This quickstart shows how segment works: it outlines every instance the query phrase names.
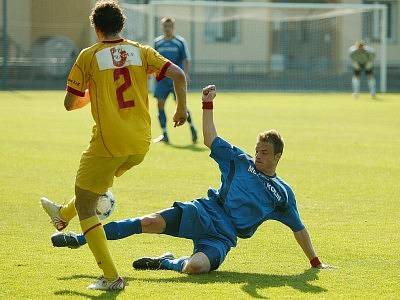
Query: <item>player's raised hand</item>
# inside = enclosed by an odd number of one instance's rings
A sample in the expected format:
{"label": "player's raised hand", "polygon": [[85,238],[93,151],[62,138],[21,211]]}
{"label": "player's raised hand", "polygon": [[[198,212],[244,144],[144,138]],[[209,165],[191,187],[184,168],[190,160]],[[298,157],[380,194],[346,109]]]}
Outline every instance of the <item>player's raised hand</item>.
{"label": "player's raised hand", "polygon": [[173,118],[174,126],[175,127],[183,125],[186,121],[188,116],[187,108],[181,108],[177,107],[176,111]]}
{"label": "player's raised hand", "polygon": [[213,100],[216,96],[216,89],[215,85],[209,85],[204,88],[203,87],[202,94],[202,101],[205,102],[212,102]]}

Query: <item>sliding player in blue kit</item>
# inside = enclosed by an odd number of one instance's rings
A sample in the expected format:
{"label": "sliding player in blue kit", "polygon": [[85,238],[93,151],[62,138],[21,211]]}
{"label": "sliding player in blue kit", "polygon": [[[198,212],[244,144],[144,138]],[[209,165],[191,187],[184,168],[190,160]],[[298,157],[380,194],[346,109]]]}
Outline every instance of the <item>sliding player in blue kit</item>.
{"label": "sliding player in blue kit", "polygon": [[[128,219],[109,223],[104,226],[107,238],[111,240],[121,239],[134,234],[149,233],[164,234],[193,240],[194,246],[194,253],[189,257],[174,258],[170,252],[158,257],[143,257],[133,262],[133,267],[137,269],[163,269],[172,270],[189,274],[198,274],[216,270],[221,264],[232,247],[236,246],[238,238],[250,238],[265,220],[276,220],[288,226],[293,232],[296,240],[314,268],[332,268],[320,261],[315,252],[309,235],[299,216],[294,193],[289,185],[276,175],[276,168],[283,152],[284,144],[283,140],[277,131],[273,130],[266,131],[258,136],[254,158],[229,143],[217,135],[213,119],[213,100],[216,95],[215,86],[209,86],[203,89],[203,129],[204,143],[211,151],[210,157],[214,159],[218,165],[221,173],[221,185],[218,190],[208,189],[208,197],[187,202],[175,202],[172,207],[143,217]],[[53,246],[76,248],[87,243],[83,234],[69,233],[57,233],[52,236]]]}

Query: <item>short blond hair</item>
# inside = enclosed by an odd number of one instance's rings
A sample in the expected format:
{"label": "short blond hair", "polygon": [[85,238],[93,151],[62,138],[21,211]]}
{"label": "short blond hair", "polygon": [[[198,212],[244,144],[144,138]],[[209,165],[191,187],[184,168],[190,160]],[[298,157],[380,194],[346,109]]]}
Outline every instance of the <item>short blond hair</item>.
{"label": "short blond hair", "polygon": [[259,142],[264,142],[272,144],[272,145],[274,149],[274,154],[283,153],[284,145],[284,141],[280,134],[279,134],[277,130],[273,129],[266,131],[259,134],[258,139]]}
{"label": "short blond hair", "polygon": [[169,22],[173,24],[175,24],[175,19],[172,17],[171,17],[166,16],[162,18],[160,22],[162,24]]}

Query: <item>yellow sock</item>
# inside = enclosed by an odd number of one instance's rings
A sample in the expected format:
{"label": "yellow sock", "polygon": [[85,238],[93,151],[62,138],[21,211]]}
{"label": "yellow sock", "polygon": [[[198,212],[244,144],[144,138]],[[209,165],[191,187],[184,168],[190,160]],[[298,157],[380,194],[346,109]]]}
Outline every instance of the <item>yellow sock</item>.
{"label": "yellow sock", "polygon": [[105,278],[109,280],[113,280],[118,277],[118,273],[113,262],[112,258],[107,245],[107,241],[105,233],[102,225],[97,215],[80,221],[81,227],[84,234],[87,242],[96,260],[98,265],[103,271]]}
{"label": "yellow sock", "polygon": [[59,212],[60,214],[60,216],[63,220],[68,222],[77,215],[77,212],[75,206],[75,197],[73,197],[67,204],[63,205]]}

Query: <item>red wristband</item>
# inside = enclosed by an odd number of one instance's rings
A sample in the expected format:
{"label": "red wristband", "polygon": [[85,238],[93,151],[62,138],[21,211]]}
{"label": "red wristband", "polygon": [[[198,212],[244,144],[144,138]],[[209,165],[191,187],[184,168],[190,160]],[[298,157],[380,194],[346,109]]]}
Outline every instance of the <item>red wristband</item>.
{"label": "red wristband", "polygon": [[321,263],[318,257],[314,257],[314,258],[310,260],[310,262],[311,266],[315,268],[321,264]]}
{"label": "red wristband", "polygon": [[208,101],[206,102],[202,102],[202,109],[212,110],[213,108],[213,103],[212,101]]}

